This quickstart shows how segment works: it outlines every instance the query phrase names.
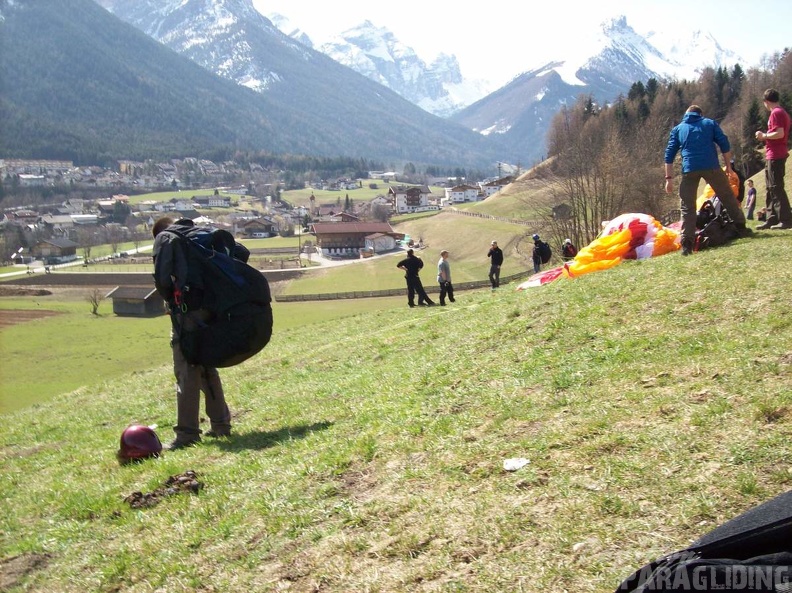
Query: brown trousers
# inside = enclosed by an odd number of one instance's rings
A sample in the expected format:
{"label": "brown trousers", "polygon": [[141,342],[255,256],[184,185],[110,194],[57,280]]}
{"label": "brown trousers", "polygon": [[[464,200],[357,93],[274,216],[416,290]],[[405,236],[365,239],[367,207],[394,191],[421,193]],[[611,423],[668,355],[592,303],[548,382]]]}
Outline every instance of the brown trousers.
{"label": "brown trousers", "polygon": [[[223,389],[219,374],[216,368],[189,364],[185,359],[179,344],[177,324],[174,323],[171,338],[174,372],[176,379],[177,411],[177,423],[174,427],[177,440],[190,441],[197,440],[201,434],[200,425],[200,393],[204,392],[205,410],[213,430],[219,433],[228,433],[231,428],[231,415],[225,400]],[[200,319],[201,310],[184,315],[182,322],[187,330]]]}
{"label": "brown trousers", "polygon": [[746,223],[745,215],[740,206],[731,188],[727,175],[723,169],[713,169],[693,171],[683,174],[679,187],[680,206],[682,221],[682,239],[694,240],[696,235],[696,222],[697,214],[696,201],[699,182],[703,178],[711,187],[738,228],[744,228]]}

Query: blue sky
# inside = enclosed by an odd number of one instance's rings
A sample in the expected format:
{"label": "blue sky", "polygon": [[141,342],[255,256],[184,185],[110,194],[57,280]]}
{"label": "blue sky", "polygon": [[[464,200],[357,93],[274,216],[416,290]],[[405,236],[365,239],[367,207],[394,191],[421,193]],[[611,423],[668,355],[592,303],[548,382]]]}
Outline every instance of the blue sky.
{"label": "blue sky", "polygon": [[[762,57],[792,46],[792,0],[767,0],[753,4],[738,0],[663,0],[591,0],[585,3],[537,2],[529,0],[521,3],[477,3],[469,7],[447,0],[402,0],[398,3],[357,0],[318,3],[314,0],[252,0],[262,14],[280,13],[311,36],[315,43],[324,42],[330,36],[368,20],[378,27],[385,27],[427,62],[440,52],[457,55],[463,76],[506,82],[522,71],[542,65],[544,60],[558,57],[558,47],[576,41],[583,29],[623,14],[636,33],[645,35],[653,29],[659,35],[679,36],[697,30],[708,32],[725,48],[742,57],[744,68],[757,65]],[[745,13],[750,6],[752,20]]]}

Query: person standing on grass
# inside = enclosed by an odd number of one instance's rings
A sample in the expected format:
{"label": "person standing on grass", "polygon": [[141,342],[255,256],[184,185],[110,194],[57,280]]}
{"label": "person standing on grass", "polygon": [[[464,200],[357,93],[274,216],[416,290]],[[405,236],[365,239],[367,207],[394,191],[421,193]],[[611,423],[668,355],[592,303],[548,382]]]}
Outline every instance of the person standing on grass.
{"label": "person standing on grass", "polygon": [[[185,358],[180,345],[180,335],[182,331],[194,330],[207,320],[208,312],[200,306],[200,290],[184,290],[191,280],[185,255],[174,234],[164,232],[174,221],[167,216],[155,221],[152,231],[155,240],[153,250],[155,288],[168,304],[172,324],[171,335],[174,374],[176,378],[177,410],[177,423],[174,427],[176,438],[163,448],[167,450],[175,450],[194,445],[201,441],[200,418],[200,392],[204,393],[206,413],[211,423],[211,430],[206,433],[209,437],[220,437],[231,436],[231,415],[226,403],[222,384],[216,368],[189,364]],[[177,316],[177,307],[181,307],[186,311]]]}
{"label": "person standing on grass", "polygon": [[423,261],[415,255],[413,249],[407,250],[407,257],[397,264],[397,268],[404,271],[408,294],[408,307],[415,307],[415,295],[418,294],[418,306],[433,306],[435,303],[429,298],[424,289],[418,273],[423,268]]}
{"label": "person standing on grass", "polygon": [[577,250],[570,238],[566,238],[562,246],[562,257],[564,261],[569,261],[575,258],[577,254]]}
{"label": "person standing on grass", "polygon": [[756,139],[765,142],[765,157],[766,201],[767,217],[764,223],[755,227],[759,229],[785,230],[792,228],[792,213],[784,181],[786,162],[789,154],[788,145],[790,130],[790,116],[780,105],[780,96],[778,90],[770,88],[765,91],[763,97],[764,106],[770,113],[766,132],[758,131],[755,134]]}
{"label": "person standing on grass", "polygon": [[[728,138],[716,121],[702,116],[702,109],[697,105],[691,105],[686,111],[682,121],[671,130],[664,157],[665,179],[665,191],[670,194],[673,190],[673,163],[678,152],[682,153],[682,179],[679,186],[680,207],[682,215],[681,245],[683,257],[692,254],[695,246],[697,213],[696,200],[699,182],[703,178],[712,188],[734,222],[740,237],[746,237],[750,232],[745,223],[745,215],[739,205],[730,185],[726,170],[735,174],[731,167],[731,148]],[[717,148],[723,155],[725,170],[719,168]]]}
{"label": "person standing on grass", "polygon": [[493,290],[499,287],[499,279],[500,271],[504,258],[502,250],[498,246],[497,241],[492,240],[490,248],[486,256],[490,259],[490,268],[488,276]]}
{"label": "person standing on grass", "polygon": [[747,209],[746,218],[748,220],[754,220],[754,212],[756,204],[756,191],[753,180],[749,179],[746,182],[747,189],[746,196],[746,211]]}
{"label": "person standing on grass", "polygon": [[443,250],[440,254],[440,259],[438,262],[438,271],[437,278],[440,288],[440,306],[446,306],[445,299],[447,295],[449,302],[455,302],[453,287],[451,281],[450,265],[448,262],[449,251]]}

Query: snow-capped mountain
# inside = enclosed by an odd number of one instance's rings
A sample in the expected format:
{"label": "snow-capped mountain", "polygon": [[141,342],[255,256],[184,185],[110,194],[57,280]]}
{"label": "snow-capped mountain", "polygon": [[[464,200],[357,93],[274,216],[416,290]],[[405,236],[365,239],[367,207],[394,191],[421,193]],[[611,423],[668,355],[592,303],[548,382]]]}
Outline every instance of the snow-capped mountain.
{"label": "snow-capped mountain", "polygon": [[[724,50],[710,34],[699,31],[690,36],[674,39],[653,32],[644,37],[636,33],[622,16],[607,21],[592,29],[589,35],[577,38],[574,46],[559,46],[560,55],[549,65],[531,64],[528,72],[538,73],[548,68],[555,71],[566,83],[575,86],[595,84],[598,76],[620,88],[652,77],[660,79],[695,79],[704,66],[732,65],[740,59],[731,52]],[[404,45],[387,28],[377,27],[368,21],[337,35],[329,42],[315,46],[304,32],[296,28],[282,15],[273,12],[268,18],[285,34],[327,55],[336,61],[393,90],[413,103],[434,114],[447,117],[474,103],[496,90],[490,81],[465,79],[455,56],[442,54],[429,64],[420,58],[413,49]]]}
{"label": "snow-capped mountain", "polygon": [[277,13],[272,13],[265,16],[279,29],[279,30],[289,37],[312,49],[316,49],[312,40],[306,32],[295,26],[292,23],[287,17]]}
{"label": "snow-capped mountain", "polygon": [[487,90],[481,81],[466,81],[462,76],[457,59],[454,55],[440,54],[429,64],[420,59],[413,49],[403,44],[387,28],[375,26],[368,20],[358,26],[343,32],[330,41],[316,48],[338,62],[345,65],[393,90],[413,103],[436,115],[447,116],[485,95]]}
{"label": "snow-capped mountain", "polygon": [[668,62],[674,65],[671,70],[663,71],[668,78],[696,80],[705,66],[731,68],[737,63],[745,64],[742,57],[729,50],[724,49],[710,33],[701,31],[696,31],[691,35],[680,37],[670,37],[651,32],[646,36],[646,40],[659,50]]}
{"label": "snow-capped mountain", "polygon": [[573,104],[579,95],[589,95],[602,104],[609,103],[628,91],[632,84],[638,81],[645,82],[650,79],[695,79],[705,66],[732,66],[736,57],[730,52],[723,51],[710,35],[696,34],[691,40],[697,49],[687,49],[681,45],[669,42],[675,57],[670,57],[632,29],[623,16],[605,22],[586,39],[579,39],[574,48],[569,48],[566,56],[523,73],[516,77],[507,85],[453,115],[449,118],[484,135],[501,135],[509,145],[530,138],[535,141],[528,149],[533,160],[539,160],[544,153],[545,139],[553,116],[562,106]]}
{"label": "snow-capped mountain", "polygon": [[[493,160],[501,151],[491,139],[482,138],[464,127],[426,112],[392,91],[283,34],[272,22],[255,9],[251,0],[94,0],[118,18],[132,25],[157,41],[210,71],[258,94],[262,112],[259,123],[270,127],[273,134],[281,132],[288,137],[291,152],[347,155],[383,158],[397,162],[406,158],[425,163],[439,160],[477,162]],[[437,144],[442,145],[443,156],[437,156]],[[222,119],[222,111],[214,116]]]}
{"label": "snow-capped mountain", "polygon": [[304,32],[292,24],[288,18],[278,13],[269,13],[268,17],[283,33],[323,53],[338,62],[389,88],[416,105],[433,114],[446,117],[474,102],[494,90],[493,85],[484,80],[464,79],[456,56],[441,53],[428,63],[418,56],[414,50],[400,42],[391,31],[384,27],[378,27],[367,20],[355,27],[342,32],[317,47]]}
{"label": "snow-capped mountain", "polygon": [[[523,155],[523,163],[538,159],[544,152],[546,132],[555,113],[565,104],[572,104],[580,94],[590,95],[603,104],[614,100],[637,81],[694,78],[706,66],[734,65],[740,59],[721,48],[710,34],[698,33],[678,42],[655,32],[645,37],[636,33],[622,16],[593,27],[590,35],[576,37],[576,43],[558,46],[559,55],[549,63],[533,65],[494,93],[490,83],[465,79],[456,56],[441,54],[428,63],[386,29],[366,21],[316,48],[310,38],[279,15],[262,16],[250,0],[96,0],[113,13],[210,70],[258,92],[273,95],[288,81],[297,86],[312,85],[312,91],[301,89],[300,100],[313,96],[324,99],[318,109],[328,121],[344,121],[344,117],[330,109],[331,104],[349,114],[348,98],[360,95],[361,80],[375,81],[380,93],[385,86],[428,114],[436,114],[496,141],[502,149]],[[319,65],[319,57],[326,59],[333,67]],[[415,126],[420,118],[409,116]]]}
{"label": "snow-capped mountain", "polygon": [[[163,0],[159,1],[143,0],[132,2],[125,0],[98,0],[99,4],[160,42],[189,57],[197,63],[221,76],[232,80],[255,91],[261,91],[269,87],[279,76],[275,64],[262,63],[257,54],[257,47],[251,42],[250,30],[268,31],[272,36],[281,33],[275,26],[255,9],[249,0],[211,0],[187,2],[183,0]],[[303,46],[284,37],[284,42],[293,44],[299,48]]]}

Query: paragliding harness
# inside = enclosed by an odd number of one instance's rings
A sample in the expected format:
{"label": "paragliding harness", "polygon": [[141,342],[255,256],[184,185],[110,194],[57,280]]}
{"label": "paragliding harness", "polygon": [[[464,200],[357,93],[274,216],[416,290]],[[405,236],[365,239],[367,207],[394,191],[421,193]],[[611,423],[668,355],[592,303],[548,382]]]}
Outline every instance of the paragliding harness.
{"label": "paragliding harness", "polygon": [[547,264],[550,260],[552,256],[552,249],[548,243],[541,240],[537,242],[538,246],[539,254],[542,264]]}
{"label": "paragliding harness", "polygon": [[718,527],[696,541],[689,547],[648,563],[622,582],[615,593],[665,593],[686,591],[725,592],[735,591],[748,592],[786,592],[792,589],[792,490],[755,507]]}
{"label": "paragliding harness", "polygon": [[697,213],[696,234],[694,250],[698,251],[702,249],[719,246],[739,237],[739,232],[734,222],[727,212],[719,198],[716,196],[705,201]]}
{"label": "paragliding harness", "polygon": [[174,287],[172,298],[169,302],[172,319],[183,355],[190,364],[214,367],[229,367],[240,363],[259,352],[270,340],[273,322],[271,306],[271,296],[268,281],[260,272],[247,264],[249,250],[237,243],[228,231],[195,226],[178,220],[161,232],[175,235],[174,249],[182,249],[187,265],[187,282],[182,288]]}

